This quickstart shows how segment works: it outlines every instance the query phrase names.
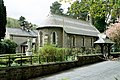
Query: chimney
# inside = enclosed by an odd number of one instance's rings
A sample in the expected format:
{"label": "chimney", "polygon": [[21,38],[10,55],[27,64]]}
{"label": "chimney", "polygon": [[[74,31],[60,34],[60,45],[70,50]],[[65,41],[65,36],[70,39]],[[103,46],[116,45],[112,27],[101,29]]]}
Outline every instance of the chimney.
{"label": "chimney", "polygon": [[86,21],[88,21],[91,25],[92,23],[92,19],[90,15],[90,13],[88,13]]}

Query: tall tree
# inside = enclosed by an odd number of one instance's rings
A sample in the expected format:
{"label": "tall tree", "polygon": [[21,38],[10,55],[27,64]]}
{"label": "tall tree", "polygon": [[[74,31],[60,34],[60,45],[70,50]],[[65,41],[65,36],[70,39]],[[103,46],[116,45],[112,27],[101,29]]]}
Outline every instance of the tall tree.
{"label": "tall tree", "polygon": [[112,40],[116,43],[115,46],[117,50],[119,49],[120,51],[120,23],[117,23],[113,24],[110,28],[106,30],[106,35]]}
{"label": "tall tree", "polygon": [[5,37],[6,27],[5,27],[7,22],[6,19],[6,6],[5,8],[3,0],[0,0],[0,42],[2,38],[3,39]]}
{"label": "tall tree", "polygon": [[77,0],[71,5],[69,10],[70,14],[72,14],[74,18],[85,20],[87,19],[89,13],[91,17],[90,18],[92,19],[92,23],[95,27],[96,26],[97,29],[101,32],[103,32],[106,25],[105,20],[105,12],[104,12],[106,8],[104,4],[103,5],[103,1],[100,0],[96,1],[98,0],[94,1],[92,0],[86,1],[88,0],[83,0],[79,1]]}
{"label": "tall tree", "polygon": [[87,4],[86,5],[86,1],[81,1],[75,0],[77,1],[73,2],[73,5],[72,3],[69,9],[68,7],[68,14],[67,12],[68,15],[73,17],[74,18],[85,20],[86,20],[89,8]]}
{"label": "tall tree", "polygon": [[25,17],[21,16],[18,21],[20,22],[20,26],[25,30],[26,28],[28,31],[34,26],[32,24],[27,21],[26,21]]}
{"label": "tall tree", "polygon": [[63,8],[62,10],[61,5],[58,1],[54,1],[56,2],[52,3],[52,6],[50,6],[50,12],[53,14],[63,15]]}
{"label": "tall tree", "polygon": [[111,16],[112,23],[113,22],[115,22],[116,17],[119,11],[118,12],[118,7],[120,7],[120,1],[118,0],[88,0],[90,1],[86,0],[76,0],[70,7],[68,11],[70,16],[73,16],[75,18],[86,20],[84,19],[86,18],[88,13],[90,13],[92,20],[93,25],[101,32],[103,32],[105,30],[106,26],[106,19],[108,18],[106,18],[109,13],[109,16],[107,17]]}
{"label": "tall tree", "polygon": [[89,2],[90,9],[89,10],[92,20],[93,25],[101,32],[105,32],[104,31],[106,28],[106,21],[105,23],[106,15],[106,6],[107,6],[103,0],[97,0],[99,1],[96,1],[92,2],[94,1]]}

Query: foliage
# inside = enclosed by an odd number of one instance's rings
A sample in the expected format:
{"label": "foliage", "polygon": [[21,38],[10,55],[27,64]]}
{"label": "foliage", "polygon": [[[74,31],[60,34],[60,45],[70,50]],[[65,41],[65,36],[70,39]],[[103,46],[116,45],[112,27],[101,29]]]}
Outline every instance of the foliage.
{"label": "foliage", "polygon": [[42,59],[41,59],[43,62],[47,60],[50,62],[51,61],[59,61],[72,60],[76,60],[76,56],[79,55],[91,54],[95,54],[97,51],[96,52],[94,48],[83,48],[85,49],[81,48],[60,48],[56,47],[53,45],[45,45],[45,46],[39,49],[38,53]]}
{"label": "foliage", "polygon": [[0,0],[0,42],[2,38],[3,39],[5,36],[6,29],[5,26],[7,22],[6,19],[6,6],[5,8],[3,0]]}
{"label": "foliage", "polygon": [[36,64],[44,63],[48,62],[47,63],[51,62],[68,61],[77,60],[77,56],[82,54],[83,55],[92,55],[96,53],[94,53],[96,49],[92,48],[84,48],[86,47],[80,48],[58,48],[53,45],[48,45],[44,46],[42,49],[41,47],[38,54],[34,54],[33,56],[24,56],[24,54],[8,54],[0,55],[0,65],[16,66],[23,65]]}
{"label": "foliage", "polygon": [[105,17],[100,18],[102,17],[97,17],[95,19],[94,17],[94,22],[93,23],[94,25],[100,32],[104,32],[106,28],[106,26]]}
{"label": "foliage", "polygon": [[[21,28],[20,21],[16,19],[8,17],[7,18],[7,22],[6,27],[17,28]],[[36,24],[32,24],[32,28],[30,29],[34,29],[38,26]],[[31,23],[30,22],[30,24],[31,24]]]}
{"label": "foliage", "polygon": [[0,41],[0,54],[7,53],[7,51],[8,45],[4,42]]}
{"label": "foliage", "polygon": [[81,2],[76,0],[73,4],[71,4],[70,8],[69,8],[67,13],[68,15],[73,17],[74,18],[79,19],[86,20],[88,12],[88,4],[87,6],[86,2]]}
{"label": "foliage", "polygon": [[97,29],[101,32],[103,32],[104,31],[107,24],[106,22],[110,23],[109,22],[108,20],[110,19],[113,20],[112,23],[115,21],[114,18],[115,20],[118,15],[117,13],[118,9],[118,5],[119,7],[120,5],[119,6],[117,2],[114,2],[114,0],[108,0],[104,1],[102,0],[98,0],[96,1],[89,1],[90,7],[90,11],[89,9],[90,13],[90,14],[93,20],[93,25],[95,25]]}
{"label": "foliage", "polygon": [[7,59],[5,58],[7,57],[3,57],[1,58],[0,59],[0,65],[7,65],[8,67],[8,65],[13,63],[13,60],[9,59],[11,60]]}
{"label": "foliage", "polygon": [[115,46],[117,50],[120,49],[120,23],[114,23],[116,24],[112,24],[114,25],[112,26],[107,30],[106,31],[107,36],[116,43]]}
{"label": "foliage", "polygon": [[54,1],[56,2],[52,3],[52,6],[50,6],[50,12],[53,14],[63,15],[63,8],[62,10],[61,5],[58,1]]}
{"label": "foliage", "polygon": [[25,17],[21,16],[18,21],[20,22],[20,26],[24,28],[22,29],[26,29],[29,30],[34,26],[32,24],[27,21],[26,21]]}
{"label": "foliage", "polygon": [[[68,11],[67,15],[71,16],[71,17],[79,19],[86,20],[87,17],[90,13],[91,21],[92,19],[92,24],[101,32],[103,32],[105,29],[106,23],[108,20],[109,17],[113,23],[114,23],[119,13],[120,3],[119,5],[120,1],[108,0],[93,0],[95,1],[91,0],[87,1],[89,0],[80,0],[82,1],[76,0],[77,1],[73,2],[68,10]],[[61,0],[64,1],[66,0]]]}
{"label": "foliage", "polygon": [[21,63],[25,63],[29,62],[29,58],[21,58],[23,59],[19,58],[17,58],[13,61],[16,63],[20,64]]}
{"label": "foliage", "polygon": [[[104,12],[106,7],[104,7],[103,3],[100,1],[96,1],[92,3],[91,1],[81,0],[83,1],[75,1],[70,7],[69,11],[68,12],[70,16],[73,15],[73,17],[79,19],[86,20],[89,14],[90,13],[92,20],[93,25],[95,25],[97,29],[101,32],[105,31],[104,30],[105,25],[106,25],[105,22],[105,13]],[[102,23],[103,23],[105,24],[101,24]]]}
{"label": "foliage", "polygon": [[14,18],[7,17],[7,22],[6,27],[11,27],[12,29],[12,27],[16,28],[20,28],[21,27],[18,20],[16,19],[12,19]]}
{"label": "foliage", "polygon": [[67,2],[72,3],[73,0],[58,0],[61,2],[65,2],[66,3]]}
{"label": "foliage", "polygon": [[66,59],[64,58],[67,54],[68,55],[66,51],[66,49],[62,48],[58,48],[53,45],[45,45],[44,47],[40,48],[39,52],[39,56],[40,55],[46,58],[49,58],[49,61],[52,61],[54,59],[56,61],[62,61]]}
{"label": "foliage", "polygon": [[0,54],[10,54],[15,53],[17,45],[14,41],[7,39],[1,42],[0,43]]}
{"label": "foliage", "polygon": [[8,44],[9,47],[7,52],[10,54],[11,53],[15,53],[17,45],[13,40],[12,40],[7,39],[3,41],[7,44]]}

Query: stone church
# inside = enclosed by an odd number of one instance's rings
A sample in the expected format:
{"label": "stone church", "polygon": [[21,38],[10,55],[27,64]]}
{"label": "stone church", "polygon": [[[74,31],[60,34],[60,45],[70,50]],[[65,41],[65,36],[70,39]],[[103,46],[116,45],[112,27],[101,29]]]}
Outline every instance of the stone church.
{"label": "stone church", "polygon": [[100,33],[89,21],[87,22],[88,21],[83,21],[67,17],[55,15],[50,14],[50,15],[47,16],[43,21],[39,27],[37,28],[38,32],[38,45],[41,47],[45,46],[44,45],[48,43],[56,45],[57,47],[72,48],[78,48],[85,47],[89,48],[94,46],[94,40],[95,42],[98,37],[99,32]]}

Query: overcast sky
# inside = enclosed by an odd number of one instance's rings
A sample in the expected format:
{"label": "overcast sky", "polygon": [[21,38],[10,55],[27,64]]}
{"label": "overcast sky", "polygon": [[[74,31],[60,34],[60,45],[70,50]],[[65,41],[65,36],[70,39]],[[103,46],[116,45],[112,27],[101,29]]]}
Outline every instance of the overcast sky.
{"label": "overcast sky", "polygon": [[35,24],[39,25],[39,23],[44,17],[48,15],[50,11],[50,6],[53,5],[51,4],[57,0],[4,0],[4,5],[6,6],[7,12],[7,16],[10,17],[17,19],[19,19],[20,16],[24,16],[26,19],[26,20]]}

